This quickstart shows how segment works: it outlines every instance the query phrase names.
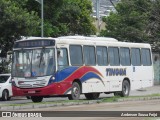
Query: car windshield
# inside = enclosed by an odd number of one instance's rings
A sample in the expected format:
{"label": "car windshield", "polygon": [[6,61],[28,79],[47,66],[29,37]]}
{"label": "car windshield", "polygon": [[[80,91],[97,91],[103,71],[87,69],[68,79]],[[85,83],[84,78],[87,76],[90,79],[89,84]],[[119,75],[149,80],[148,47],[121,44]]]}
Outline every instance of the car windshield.
{"label": "car windshield", "polygon": [[10,76],[0,76],[0,83],[5,83],[8,79]]}
{"label": "car windshield", "polygon": [[32,77],[45,76],[53,74],[55,70],[55,59],[54,48],[41,48],[37,49],[32,49],[18,50],[14,51],[13,58],[12,71],[12,75],[18,77]]}

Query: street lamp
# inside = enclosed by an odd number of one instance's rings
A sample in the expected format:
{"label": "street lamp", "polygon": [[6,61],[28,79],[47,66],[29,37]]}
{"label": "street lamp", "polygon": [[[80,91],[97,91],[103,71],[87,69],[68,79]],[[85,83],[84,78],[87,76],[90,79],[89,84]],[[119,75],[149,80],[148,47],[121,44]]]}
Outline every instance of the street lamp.
{"label": "street lamp", "polygon": [[41,4],[41,37],[44,37],[44,32],[43,27],[44,27],[43,23],[44,21],[44,17],[43,12],[44,14],[43,7],[43,0],[35,0]]}

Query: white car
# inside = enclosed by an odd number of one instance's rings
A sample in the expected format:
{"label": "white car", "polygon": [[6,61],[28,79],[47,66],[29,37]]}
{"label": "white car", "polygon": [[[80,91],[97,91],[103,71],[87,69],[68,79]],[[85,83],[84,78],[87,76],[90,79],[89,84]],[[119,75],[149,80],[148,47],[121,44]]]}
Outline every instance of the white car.
{"label": "white car", "polygon": [[10,100],[11,96],[13,95],[12,92],[12,87],[11,78],[11,74],[0,74],[0,97],[3,101]]}

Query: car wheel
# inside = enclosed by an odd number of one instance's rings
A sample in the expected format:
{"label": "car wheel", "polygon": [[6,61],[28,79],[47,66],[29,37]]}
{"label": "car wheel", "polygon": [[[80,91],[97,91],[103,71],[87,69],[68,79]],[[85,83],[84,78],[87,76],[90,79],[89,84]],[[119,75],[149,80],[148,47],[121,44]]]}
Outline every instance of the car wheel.
{"label": "car wheel", "polygon": [[2,100],[5,101],[9,99],[9,94],[7,90],[3,90],[2,95]]}

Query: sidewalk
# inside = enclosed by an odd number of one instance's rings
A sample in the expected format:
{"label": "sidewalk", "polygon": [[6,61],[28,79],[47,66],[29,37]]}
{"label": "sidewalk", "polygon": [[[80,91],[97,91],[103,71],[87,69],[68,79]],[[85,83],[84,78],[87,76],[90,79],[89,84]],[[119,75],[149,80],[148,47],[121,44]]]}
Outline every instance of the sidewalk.
{"label": "sidewalk", "polygon": [[144,96],[154,94],[160,94],[160,85],[155,85],[151,87],[150,87],[137,90],[132,91],[130,92],[130,96]]}

